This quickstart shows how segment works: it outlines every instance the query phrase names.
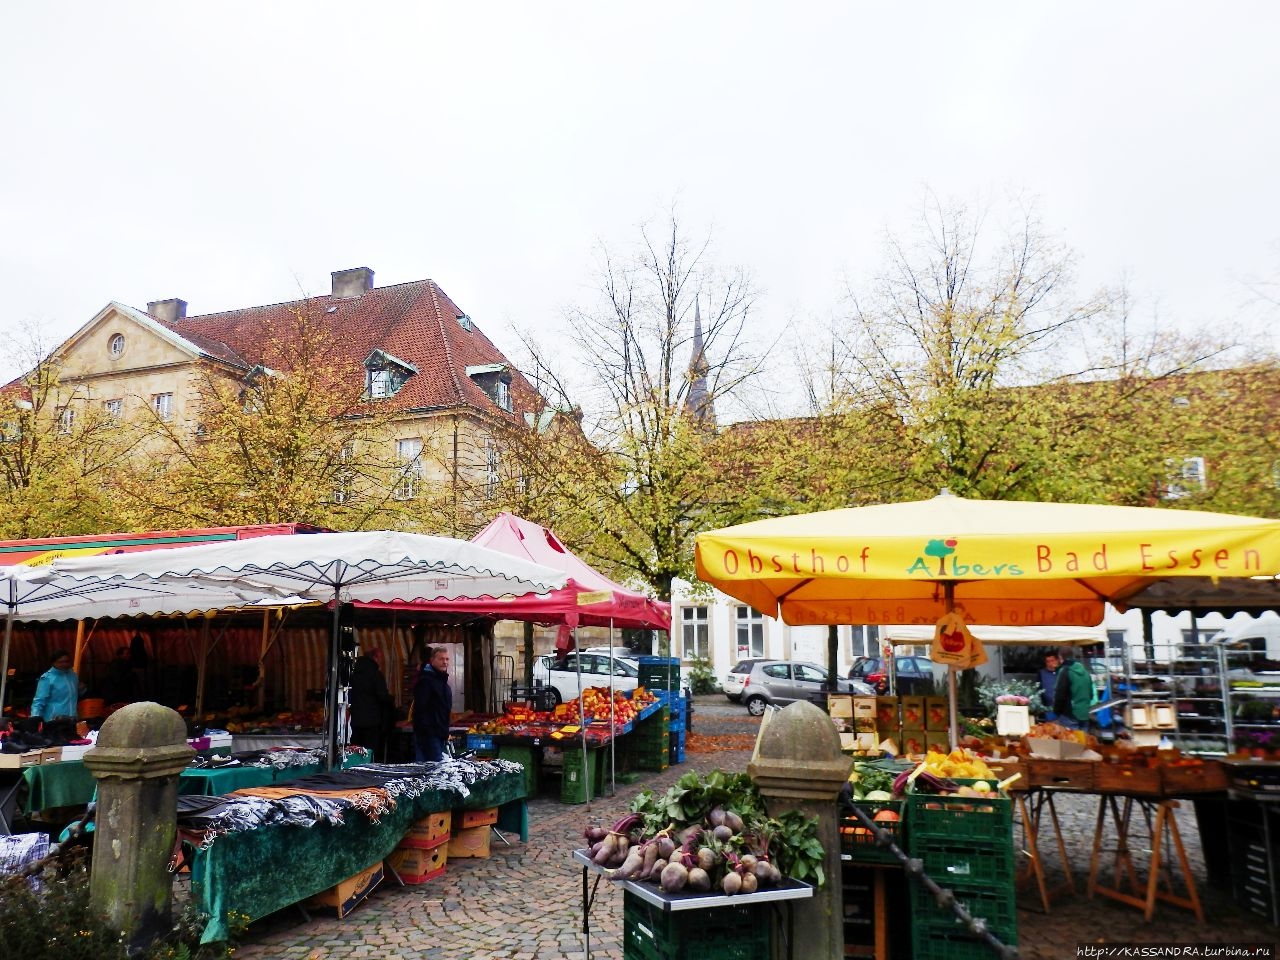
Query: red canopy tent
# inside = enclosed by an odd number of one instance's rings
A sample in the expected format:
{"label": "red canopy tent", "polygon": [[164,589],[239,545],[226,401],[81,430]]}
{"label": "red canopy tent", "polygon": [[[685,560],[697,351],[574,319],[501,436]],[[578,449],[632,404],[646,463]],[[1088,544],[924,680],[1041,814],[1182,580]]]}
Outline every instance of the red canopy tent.
{"label": "red canopy tent", "polygon": [[[551,529],[502,511],[471,540],[476,544],[550,567],[565,573],[568,578],[564,587],[547,594],[530,594],[493,599],[431,601],[406,605],[416,609],[569,626],[590,626],[670,630],[670,604],[622,586],[593,569],[571,552]],[[397,604],[376,604],[380,607],[393,607]]]}
{"label": "red canopy tent", "polygon": [[[421,611],[561,625],[556,648],[562,652],[577,646],[570,631],[579,626],[609,627],[616,628],[670,630],[671,605],[615,583],[574,555],[550,529],[502,511],[471,540],[476,544],[564,572],[568,576],[564,587],[551,593],[468,600],[441,600],[403,604],[373,604],[369,606],[410,608]],[[582,757],[586,763],[586,744],[584,727]],[[614,767],[611,744],[611,783]]]}

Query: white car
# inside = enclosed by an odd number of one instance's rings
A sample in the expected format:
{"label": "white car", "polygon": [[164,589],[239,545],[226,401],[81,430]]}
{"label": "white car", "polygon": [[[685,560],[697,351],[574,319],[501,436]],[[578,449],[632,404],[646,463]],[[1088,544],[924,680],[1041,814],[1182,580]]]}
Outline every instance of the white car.
{"label": "white car", "polygon": [[552,689],[557,704],[576,699],[579,695],[579,658],[581,662],[581,687],[597,687],[608,688],[612,685],[613,690],[632,691],[639,685],[638,663],[634,659],[614,656],[612,678],[609,672],[610,659],[607,653],[584,652],[580,653],[570,653],[561,664],[555,656],[542,656],[534,663],[533,680]]}

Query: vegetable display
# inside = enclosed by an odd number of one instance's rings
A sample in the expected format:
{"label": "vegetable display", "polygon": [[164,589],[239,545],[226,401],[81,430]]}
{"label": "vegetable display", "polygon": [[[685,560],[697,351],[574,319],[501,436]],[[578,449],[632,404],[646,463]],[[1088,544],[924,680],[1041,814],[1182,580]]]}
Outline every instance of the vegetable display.
{"label": "vegetable display", "polygon": [[778,884],[787,876],[822,885],[824,851],[817,837],[817,820],[790,810],[769,818],[755,784],[748,776],[715,771],[703,777],[696,773],[686,774],[662,795],[643,790],[631,803],[631,811],[608,826],[589,826],[584,832],[591,858],[609,879],[653,882],[666,892],[721,892],[728,895],[749,893]]}

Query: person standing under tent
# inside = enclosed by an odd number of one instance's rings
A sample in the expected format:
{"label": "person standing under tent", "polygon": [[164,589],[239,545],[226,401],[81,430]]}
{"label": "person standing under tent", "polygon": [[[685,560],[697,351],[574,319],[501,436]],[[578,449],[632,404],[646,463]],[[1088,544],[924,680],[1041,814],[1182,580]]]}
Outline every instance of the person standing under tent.
{"label": "person standing under tent", "polygon": [[452,692],[448,682],[449,650],[442,646],[428,649],[428,660],[423,665],[414,688],[413,725],[415,744],[415,759],[419,762],[437,762],[442,760],[448,738],[452,703]]}
{"label": "person standing under tent", "polygon": [[1056,653],[1047,653],[1043,659],[1044,665],[1039,674],[1039,681],[1042,689],[1041,701],[1046,710],[1046,719],[1051,720],[1055,719],[1054,702],[1056,675],[1061,665],[1061,661]]}
{"label": "person standing under tent", "polygon": [[382,671],[382,651],[375,648],[357,658],[351,672],[350,704],[352,731],[352,743],[371,749],[375,763],[385,760],[385,738],[393,702]]}
{"label": "person standing under tent", "polygon": [[1062,664],[1055,677],[1054,710],[1057,715],[1056,722],[1063,726],[1074,729],[1087,729],[1090,718],[1090,708],[1095,701],[1095,693],[1091,675],[1085,666],[1074,658],[1072,649],[1063,647],[1059,653]]}
{"label": "person standing under tent", "polygon": [[59,650],[53,653],[51,667],[39,678],[31,710],[31,716],[40,718],[44,723],[63,717],[76,718],[78,713],[79,685],[77,676],[71,667],[72,661],[71,655],[65,650]]}

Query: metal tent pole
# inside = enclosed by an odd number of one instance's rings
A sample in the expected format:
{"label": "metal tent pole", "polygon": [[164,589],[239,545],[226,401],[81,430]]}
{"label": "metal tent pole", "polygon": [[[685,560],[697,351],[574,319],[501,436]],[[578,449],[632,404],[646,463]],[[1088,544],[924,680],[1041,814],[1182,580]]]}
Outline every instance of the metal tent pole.
{"label": "metal tent pole", "polygon": [[616,795],[616,741],[615,676],[614,653],[614,628],[613,619],[610,617],[609,634],[610,713],[610,796]]}

